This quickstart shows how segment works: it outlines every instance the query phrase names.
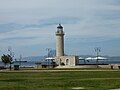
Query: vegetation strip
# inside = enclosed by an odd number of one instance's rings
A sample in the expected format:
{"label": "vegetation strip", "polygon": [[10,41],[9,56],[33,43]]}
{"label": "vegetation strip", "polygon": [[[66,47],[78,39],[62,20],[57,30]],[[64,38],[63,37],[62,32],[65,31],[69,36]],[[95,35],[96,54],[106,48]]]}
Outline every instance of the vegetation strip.
{"label": "vegetation strip", "polygon": [[120,72],[118,71],[89,71],[91,72],[85,71],[67,71],[63,72],[65,71],[58,72],[60,71],[50,72],[24,72],[19,71],[15,72],[1,72],[0,75],[0,90],[19,90],[53,90],[57,90],[55,89],[62,90],[72,90],[70,89],[75,88],[79,90],[78,87],[82,87],[86,90],[107,90],[120,88]]}

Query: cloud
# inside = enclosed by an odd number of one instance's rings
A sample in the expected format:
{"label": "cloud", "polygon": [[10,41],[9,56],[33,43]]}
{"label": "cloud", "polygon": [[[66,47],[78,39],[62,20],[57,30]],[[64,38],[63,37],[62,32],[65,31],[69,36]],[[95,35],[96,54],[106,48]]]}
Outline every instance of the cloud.
{"label": "cloud", "polygon": [[35,37],[15,37],[11,38],[7,38],[2,40],[6,41],[13,40],[11,41],[18,40],[23,40],[23,39],[27,40],[37,38]]}
{"label": "cloud", "polygon": [[22,24],[14,23],[0,24],[0,32],[8,32],[12,31],[17,30],[28,28],[40,28],[49,26],[54,25],[56,25],[60,23],[65,24],[75,24],[79,22],[80,21],[79,18],[75,17],[56,17],[54,18],[50,18],[46,19],[38,20],[38,23],[32,24]]}

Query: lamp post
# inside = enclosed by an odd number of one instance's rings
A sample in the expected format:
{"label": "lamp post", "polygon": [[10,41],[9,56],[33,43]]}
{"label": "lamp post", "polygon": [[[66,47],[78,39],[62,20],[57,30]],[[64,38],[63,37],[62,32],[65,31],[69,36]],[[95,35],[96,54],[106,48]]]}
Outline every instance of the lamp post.
{"label": "lamp post", "polygon": [[50,55],[49,54],[51,50],[51,48],[46,48],[47,52],[47,57],[48,67],[49,69],[49,61],[50,63],[49,58]]}
{"label": "lamp post", "polygon": [[101,48],[99,47],[98,47],[94,48],[94,49],[96,53],[96,64],[98,69],[98,62],[99,58],[98,60],[99,54],[101,52]]}
{"label": "lamp post", "polygon": [[22,56],[20,53],[19,63],[20,62],[19,64],[21,68],[21,64]]}

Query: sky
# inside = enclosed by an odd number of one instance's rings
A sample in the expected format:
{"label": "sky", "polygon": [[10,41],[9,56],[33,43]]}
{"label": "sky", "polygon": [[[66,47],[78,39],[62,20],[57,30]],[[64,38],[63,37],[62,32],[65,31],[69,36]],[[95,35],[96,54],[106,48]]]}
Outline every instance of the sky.
{"label": "sky", "polygon": [[7,50],[8,47],[11,47],[13,52],[14,52],[17,58],[20,54],[24,56],[22,57],[31,56],[37,56],[46,55],[47,53],[46,47],[47,48],[55,49],[55,33],[57,29],[58,24],[61,23],[64,28],[65,36],[65,53],[68,55],[95,55],[94,47],[95,48],[100,46],[101,50],[100,54],[103,55],[116,56],[120,56],[120,0],[0,0],[0,56],[4,53],[9,53]]}

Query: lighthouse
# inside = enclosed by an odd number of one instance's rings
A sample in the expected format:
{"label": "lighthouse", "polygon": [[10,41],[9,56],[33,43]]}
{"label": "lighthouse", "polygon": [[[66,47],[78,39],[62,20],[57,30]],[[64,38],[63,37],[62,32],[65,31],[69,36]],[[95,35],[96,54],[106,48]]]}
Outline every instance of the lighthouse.
{"label": "lighthouse", "polygon": [[56,55],[57,57],[64,56],[64,34],[65,36],[63,29],[63,28],[60,23],[59,26],[58,25],[57,30],[55,34],[56,34]]}
{"label": "lighthouse", "polygon": [[80,61],[79,60],[78,56],[72,55],[65,55],[64,52],[64,37],[65,33],[64,33],[63,28],[60,23],[57,28],[57,31],[55,32],[56,38],[56,58],[55,56],[54,60],[59,69],[59,67],[70,67],[73,66],[71,67],[78,65],[76,64]]}

